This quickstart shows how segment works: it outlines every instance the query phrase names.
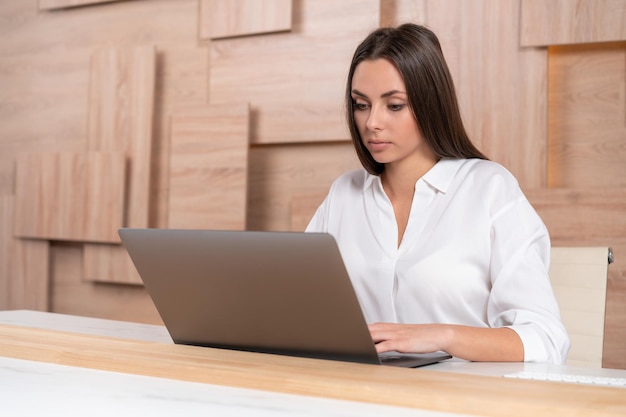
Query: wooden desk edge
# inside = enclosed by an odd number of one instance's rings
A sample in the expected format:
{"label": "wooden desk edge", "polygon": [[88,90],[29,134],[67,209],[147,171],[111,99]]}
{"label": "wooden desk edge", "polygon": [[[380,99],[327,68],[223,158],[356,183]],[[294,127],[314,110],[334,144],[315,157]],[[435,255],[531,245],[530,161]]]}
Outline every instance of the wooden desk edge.
{"label": "wooden desk edge", "polygon": [[556,413],[569,415],[623,416],[626,411],[626,396],[623,389],[548,382],[514,380],[496,377],[480,376],[430,371],[426,368],[407,369],[217,349],[122,339],[0,324],[0,355],[14,358],[149,376],[278,392],[381,404],[447,412],[491,416],[552,416]]}

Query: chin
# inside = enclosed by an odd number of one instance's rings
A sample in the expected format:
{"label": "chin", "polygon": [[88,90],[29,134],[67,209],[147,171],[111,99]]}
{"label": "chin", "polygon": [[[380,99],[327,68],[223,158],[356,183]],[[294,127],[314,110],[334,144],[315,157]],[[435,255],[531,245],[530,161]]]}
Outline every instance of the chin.
{"label": "chin", "polygon": [[393,162],[393,159],[380,156],[372,155],[372,159],[373,158],[375,162],[382,164],[386,164],[390,162]]}

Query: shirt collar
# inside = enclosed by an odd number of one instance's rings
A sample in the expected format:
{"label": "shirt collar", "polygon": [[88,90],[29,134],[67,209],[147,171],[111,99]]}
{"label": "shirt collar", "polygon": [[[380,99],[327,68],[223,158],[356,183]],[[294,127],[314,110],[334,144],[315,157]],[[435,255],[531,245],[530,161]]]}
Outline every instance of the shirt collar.
{"label": "shirt collar", "polygon": [[421,178],[432,187],[445,194],[446,193],[456,174],[466,160],[464,159],[441,159]]}
{"label": "shirt collar", "polygon": [[365,179],[363,183],[363,189],[365,190],[371,187],[376,183],[381,183],[380,176],[378,175],[369,174],[365,169]]}
{"label": "shirt collar", "polygon": [[[464,159],[441,159],[421,178],[428,184],[439,192],[446,193],[457,172],[466,160]],[[367,189],[376,183],[382,190],[382,182],[381,184],[380,176],[368,174],[364,182],[364,189]]]}

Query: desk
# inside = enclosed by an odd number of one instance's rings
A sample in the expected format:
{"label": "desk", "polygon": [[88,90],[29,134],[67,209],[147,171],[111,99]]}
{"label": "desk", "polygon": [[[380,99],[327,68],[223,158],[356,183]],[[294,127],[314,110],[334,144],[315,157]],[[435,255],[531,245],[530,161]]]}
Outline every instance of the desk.
{"label": "desk", "polygon": [[[163,327],[25,311],[0,312],[0,402],[15,407],[34,407],[36,402],[25,399],[42,398],[53,405],[46,408],[46,415],[52,415],[54,410],[69,410],[55,415],[83,414],[80,404],[90,408],[90,414],[136,415],[138,409],[159,415],[208,413],[207,409],[223,415],[251,415],[422,416],[484,415],[489,416],[626,415],[626,397],[624,389],[546,382],[503,379],[502,374],[526,369],[535,364],[483,364],[451,361],[419,369],[406,369],[186,346],[174,345]],[[624,376],[626,371],[615,371]]]}

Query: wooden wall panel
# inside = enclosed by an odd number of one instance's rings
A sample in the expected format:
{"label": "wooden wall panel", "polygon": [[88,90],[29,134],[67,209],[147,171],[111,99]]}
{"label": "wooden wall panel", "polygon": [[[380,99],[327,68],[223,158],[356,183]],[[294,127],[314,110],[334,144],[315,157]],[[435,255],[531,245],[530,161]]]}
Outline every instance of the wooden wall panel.
{"label": "wooden wall panel", "polygon": [[[15,182],[14,173],[15,157],[22,152],[42,151],[51,152],[84,152],[87,148],[87,142],[90,77],[90,60],[95,50],[116,45],[128,46],[157,45],[157,73],[155,97],[153,142],[151,163],[147,170],[151,175],[150,188],[149,221],[152,226],[167,225],[169,118],[172,107],[188,104],[201,104],[207,102],[208,58],[206,47],[197,46],[198,0],[182,0],[121,1],[104,7],[79,7],[66,12],[37,13],[37,1],[8,0],[1,2],[0,73],[0,117],[3,127],[0,137],[0,193],[12,194]],[[121,245],[104,245],[103,255],[84,267],[98,275],[98,266],[105,265],[102,281],[106,281],[111,271],[123,271],[113,277],[122,282],[141,283],[132,266]],[[112,287],[90,284],[95,303],[105,303],[97,294]],[[62,291],[56,291],[58,304],[72,303]],[[91,307],[100,311],[107,311],[107,304]],[[125,286],[115,290],[124,296]],[[88,305],[91,300],[85,299],[82,304]],[[131,305],[123,311],[133,311]]]}
{"label": "wooden wall panel", "polygon": [[428,0],[380,0],[380,27],[393,27],[406,22],[410,22],[424,24],[426,20],[426,4]]}
{"label": "wooden wall panel", "polygon": [[27,309],[43,311],[49,311],[49,245],[48,241],[22,239],[14,237],[12,232],[15,213],[15,197],[11,195],[1,195],[0,200],[0,310],[9,309]]}
{"label": "wooden wall panel", "polygon": [[200,20],[199,25],[200,39],[204,40],[253,35],[291,30],[292,24],[292,0],[200,0]]}
{"label": "wooden wall panel", "polygon": [[163,46],[159,45],[157,60],[157,86],[155,100],[155,142],[152,149],[152,175],[150,183],[151,190],[150,194],[151,198],[149,223],[151,227],[167,227],[168,221],[170,143],[171,121],[170,117],[180,106],[190,106],[203,105],[208,102],[208,53],[206,48],[174,44]]}
{"label": "wooden wall panel", "polygon": [[603,245],[611,246],[612,240],[626,238],[626,188],[608,188],[604,187],[592,188],[581,188],[574,188],[529,189],[525,190],[527,197],[539,213],[549,229],[552,239],[561,242],[584,244],[592,239],[605,239]]}
{"label": "wooden wall panel", "polygon": [[51,299],[51,310],[58,313],[118,320],[132,321],[153,324],[162,324],[160,317],[147,291],[141,286],[97,284],[83,280],[81,264],[82,260],[82,245],[65,243],[61,244],[54,243],[50,249],[51,267],[51,275],[55,278],[50,285]]}
{"label": "wooden wall panel", "polygon": [[[328,0],[305,0],[294,3],[294,22],[292,32],[278,35],[228,39],[211,42],[210,81],[209,98],[212,103],[246,101],[251,104],[252,120],[251,143],[257,144],[336,140],[348,138],[343,115],[343,98],[347,73],[351,57],[358,42],[370,31],[378,26],[380,11],[378,1],[351,0],[339,2]],[[350,24],[346,26],[346,16],[350,16]]]}
{"label": "wooden wall panel", "polygon": [[122,226],[125,188],[124,189],[126,160],[123,153],[103,152],[99,153],[93,152],[86,153],[65,152],[61,153],[36,153],[24,154],[18,157],[16,175],[16,205],[14,229],[15,236],[56,240],[73,240],[99,242],[118,242],[117,229]]}
{"label": "wooden wall panel", "polygon": [[154,47],[149,45],[130,48],[109,47],[95,52],[92,61],[89,113],[88,150],[93,151],[105,151],[124,152],[129,159],[127,193],[127,202],[124,220],[126,226],[137,227],[144,227],[148,226],[150,184],[150,165],[152,141],[156,56]]}
{"label": "wooden wall panel", "polygon": [[550,48],[549,73],[549,111],[548,186],[554,187],[626,187],[626,42],[617,43],[555,47]]}
{"label": "wooden wall panel", "polygon": [[333,180],[345,171],[361,167],[351,143],[347,142],[334,143],[257,146],[250,149],[248,209],[247,223],[250,230],[291,230],[291,215],[292,199],[294,195],[315,193],[326,194]]}
{"label": "wooden wall panel", "polygon": [[249,133],[249,106],[245,104],[222,104],[183,109],[176,112],[172,117],[170,159],[169,228],[219,229],[242,230],[246,229],[246,215]]}
{"label": "wooden wall panel", "polygon": [[120,1],[122,0],[38,0],[39,10],[51,10],[91,5]]}
{"label": "wooden wall panel", "polygon": [[49,289],[50,284],[49,263],[49,241],[25,239],[13,239],[13,249],[10,261],[10,274],[11,278],[10,291],[10,298],[9,309],[26,309],[44,311],[49,311],[50,298]]}
{"label": "wooden wall panel", "polygon": [[521,29],[520,42],[522,46],[540,46],[626,40],[626,0],[521,0]]}
{"label": "wooden wall panel", "polygon": [[[87,67],[89,62],[80,55],[52,48],[39,51],[24,46],[22,50],[10,52],[1,43],[4,38],[0,37],[1,58],[0,63],[0,120],[2,120],[2,131],[0,135],[0,193],[13,194],[15,185],[14,166],[17,155],[26,152],[47,152],[68,151],[83,152],[85,148],[85,138],[87,98],[81,88],[87,88],[88,76],[80,70]],[[20,15],[16,20],[26,26],[24,22],[25,18]],[[5,29],[4,19],[0,24]]]}
{"label": "wooden wall panel", "polygon": [[297,193],[292,196],[291,205],[290,222],[290,231],[304,231],[318,208],[321,204],[326,196],[326,193],[315,193],[301,194]]}
{"label": "wooden wall panel", "polygon": [[[108,47],[100,49],[93,54],[91,68],[88,147],[92,149],[112,149],[125,152],[129,160],[128,186],[123,227],[148,227],[150,212],[150,186],[152,162],[153,122],[156,81],[156,48],[150,45],[129,48],[117,47]],[[142,283],[123,246],[101,245],[87,244],[84,249],[83,271],[85,281],[120,282],[131,284]]]}
{"label": "wooden wall panel", "polygon": [[9,266],[9,260],[11,257],[11,248],[14,237],[12,232],[13,226],[14,212],[13,208],[14,204],[14,197],[11,195],[6,195],[0,194],[0,310],[5,310],[9,309],[9,305],[11,298],[9,295],[10,291],[10,285],[12,279]]}
{"label": "wooden wall panel", "polygon": [[456,86],[463,119],[471,139],[491,159],[504,165],[515,175],[523,186],[540,187],[546,184],[546,144],[547,140],[546,119],[547,100],[546,81],[547,51],[533,48],[520,49],[518,41],[519,25],[519,3],[515,1],[485,0],[476,1],[452,0],[428,0],[426,12],[427,16],[426,24],[438,34]]}
{"label": "wooden wall panel", "polygon": [[94,244],[88,243],[83,246],[82,278],[86,281],[119,284],[144,285],[141,279],[123,245],[103,244]]}
{"label": "wooden wall panel", "polygon": [[[206,50],[200,48],[167,44],[158,46],[154,118],[155,122],[154,143],[152,149],[150,190],[149,227],[167,227],[168,221],[169,179],[170,117],[175,107],[186,105],[200,105],[207,102],[207,80],[208,66]],[[86,244],[84,249],[83,270],[83,279],[92,281],[131,284],[142,284],[141,279],[124,248],[119,245],[108,245]]]}

